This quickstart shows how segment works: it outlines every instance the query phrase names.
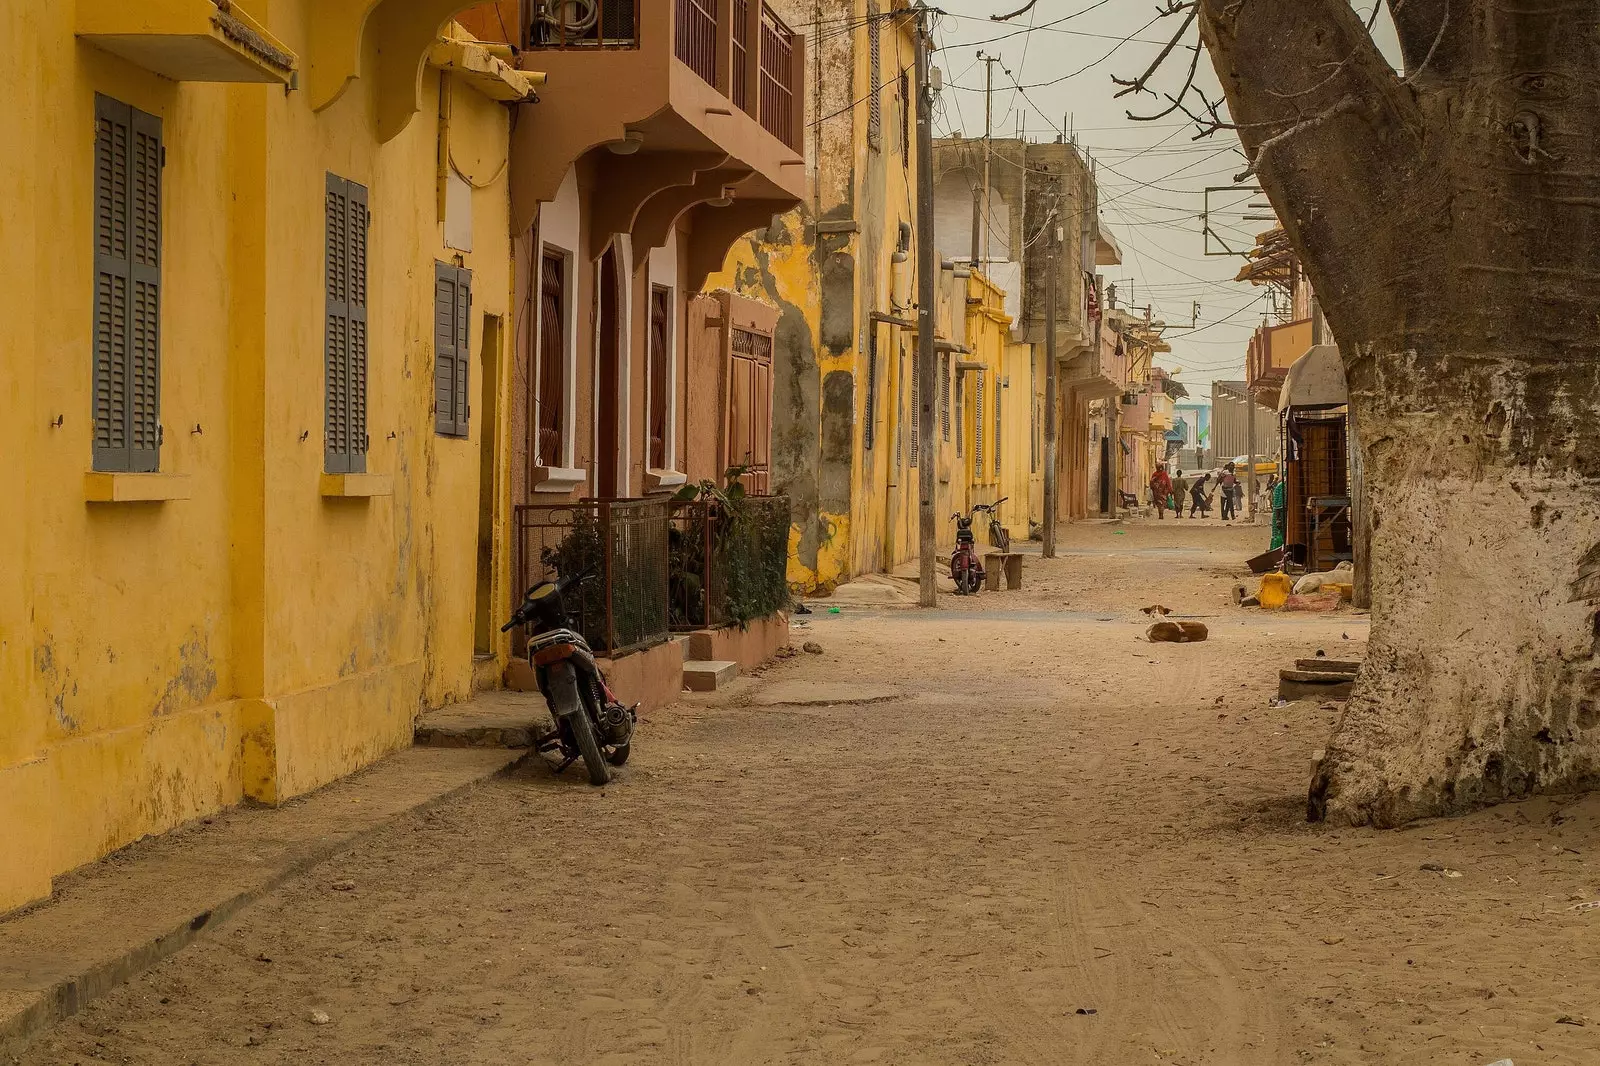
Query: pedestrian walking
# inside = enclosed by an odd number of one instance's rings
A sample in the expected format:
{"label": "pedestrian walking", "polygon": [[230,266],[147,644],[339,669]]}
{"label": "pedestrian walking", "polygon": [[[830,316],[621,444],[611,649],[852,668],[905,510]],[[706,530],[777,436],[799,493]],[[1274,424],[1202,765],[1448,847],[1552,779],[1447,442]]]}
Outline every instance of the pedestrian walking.
{"label": "pedestrian walking", "polygon": [[1236,506],[1237,500],[1235,492],[1238,485],[1238,479],[1235,473],[1235,465],[1231,462],[1225,465],[1224,471],[1219,480],[1222,497],[1222,506],[1221,517],[1223,521],[1232,521],[1236,516]]}
{"label": "pedestrian walking", "polygon": [[1172,481],[1166,470],[1158,466],[1151,477],[1149,486],[1152,502],[1158,513],[1158,519],[1164,519],[1166,510],[1169,506],[1173,508],[1176,515],[1177,505],[1172,498]]}
{"label": "pedestrian walking", "polygon": [[1190,518],[1198,517],[1206,517],[1206,513],[1209,509],[1209,503],[1207,499],[1206,490],[1211,474],[1205,473],[1194,484],[1191,490],[1191,501]]}
{"label": "pedestrian walking", "polygon": [[1187,503],[1188,491],[1188,483],[1180,469],[1172,480],[1172,495],[1174,502],[1174,512],[1175,518],[1182,518]]}

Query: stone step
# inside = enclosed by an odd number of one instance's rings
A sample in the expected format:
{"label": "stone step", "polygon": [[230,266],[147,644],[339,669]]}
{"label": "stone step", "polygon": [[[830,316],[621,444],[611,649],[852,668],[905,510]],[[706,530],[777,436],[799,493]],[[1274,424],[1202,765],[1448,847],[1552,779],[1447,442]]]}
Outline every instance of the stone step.
{"label": "stone step", "polygon": [[1300,659],[1296,661],[1296,668],[1302,671],[1328,672],[1339,673],[1356,673],[1361,665],[1359,660],[1345,660],[1320,657]]}
{"label": "stone step", "polygon": [[739,664],[734,661],[692,661],[684,663],[683,670],[684,687],[696,692],[706,692],[715,691],[739,676]]}

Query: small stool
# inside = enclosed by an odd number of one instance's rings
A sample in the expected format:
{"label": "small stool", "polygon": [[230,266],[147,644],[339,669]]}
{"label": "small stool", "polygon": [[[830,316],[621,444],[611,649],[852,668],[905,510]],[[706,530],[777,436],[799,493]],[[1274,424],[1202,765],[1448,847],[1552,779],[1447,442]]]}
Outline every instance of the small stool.
{"label": "small stool", "polygon": [[1007,590],[1019,590],[1022,584],[1022,554],[993,552],[985,554],[986,588],[990,591],[1000,591],[1001,572],[1003,571]]}

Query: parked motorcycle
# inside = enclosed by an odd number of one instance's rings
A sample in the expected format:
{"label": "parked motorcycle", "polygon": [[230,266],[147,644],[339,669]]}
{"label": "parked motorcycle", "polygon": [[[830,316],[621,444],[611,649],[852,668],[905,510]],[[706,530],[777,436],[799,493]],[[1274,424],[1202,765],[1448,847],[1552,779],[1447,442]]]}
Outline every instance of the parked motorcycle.
{"label": "parked motorcycle", "polygon": [[610,781],[610,766],[622,766],[630,755],[638,705],[624,707],[609,688],[592,651],[568,614],[564,596],[594,576],[591,570],[533,586],[502,632],[526,625],[531,627],[528,656],[555,723],[555,729],[534,741],[537,753],[559,751],[563,759],[556,771],[559,775],[581,757],[592,784],[600,787]]}
{"label": "parked motorcycle", "polygon": [[990,530],[991,543],[995,543],[997,527],[1008,548],[1009,536],[996,520],[997,508],[1010,497],[1005,497],[990,504],[975,504],[964,518],[959,512],[951,516],[957,525],[956,541],[957,545],[951,559],[950,570],[956,593],[960,595],[976,594],[982,586],[986,573],[977,553],[972,528],[975,517],[978,513],[988,513],[991,519]]}

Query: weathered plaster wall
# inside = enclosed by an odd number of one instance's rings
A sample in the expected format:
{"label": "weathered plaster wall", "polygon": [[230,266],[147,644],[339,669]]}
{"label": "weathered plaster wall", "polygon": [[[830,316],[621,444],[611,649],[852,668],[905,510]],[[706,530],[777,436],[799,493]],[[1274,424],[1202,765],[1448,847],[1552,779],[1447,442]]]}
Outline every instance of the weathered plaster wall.
{"label": "weathered plaster wall", "polygon": [[[422,79],[430,110],[385,144],[374,135],[375,96],[366,79],[322,113],[312,113],[305,91],[172,82],[75,39],[73,6],[4,4],[0,16],[28,48],[6,72],[6,232],[13,255],[4,296],[8,322],[26,324],[25,349],[51,358],[0,361],[4,469],[20,521],[3,524],[0,631],[0,911],[48,892],[50,876],[247,795],[272,802],[310,790],[406,742],[417,707],[468,695],[472,676],[482,412],[475,409],[467,440],[433,435],[433,260],[446,257],[436,205],[438,75]],[[186,498],[146,503],[85,503],[84,476],[91,464],[94,108],[98,91],[161,117],[168,156],[163,178],[161,471],[188,478]],[[324,198],[327,171],[370,186],[369,471],[393,476],[393,495],[359,499],[323,498]],[[473,389],[481,373],[484,315],[508,316],[507,186],[494,178],[504,152],[489,164],[466,150],[456,162],[475,182],[473,231]],[[458,89],[452,121],[467,144],[506,142],[506,110]],[[260,8],[272,32],[302,55],[310,54],[309,5],[287,2]]]}

